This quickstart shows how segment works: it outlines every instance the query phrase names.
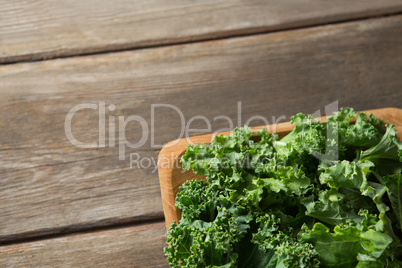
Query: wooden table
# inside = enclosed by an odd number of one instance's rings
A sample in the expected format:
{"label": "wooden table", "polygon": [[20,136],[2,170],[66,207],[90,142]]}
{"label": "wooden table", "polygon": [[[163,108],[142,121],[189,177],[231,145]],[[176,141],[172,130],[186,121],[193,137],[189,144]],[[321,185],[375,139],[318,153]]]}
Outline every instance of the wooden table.
{"label": "wooden table", "polygon": [[[264,125],[263,117],[271,123],[287,121],[296,112],[313,113],[336,101],[339,106],[351,106],[358,110],[392,107],[402,108],[402,4],[401,0],[333,1],[306,0],[302,1],[161,1],[102,1],[0,0],[0,127],[0,267],[168,267],[162,249],[165,245],[163,211],[155,161],[161,145],[179,137],[182,123],[178,111],[182,112],[185,123],[191,122],[191,128],[206,129],[206,123],[200,119],[189,122],[193,116],[202,116],[211,122],[211,132],[237,126],[256,116],[250,125]],[[86,144],[85,149],[73,145],[66,135],[66,123],[76,140]],[[143,136],[145,143],[137,148],[119,147],[125,138],[133,144],[140,141]],[[74,106],[77,110],[70,121],[65,118]],[[119,127],[125,127],[125,137],[119,135]],[[130,116],[143,122],[126,122]],[[232,127],[228,122],[228,118],[235,122]]]}

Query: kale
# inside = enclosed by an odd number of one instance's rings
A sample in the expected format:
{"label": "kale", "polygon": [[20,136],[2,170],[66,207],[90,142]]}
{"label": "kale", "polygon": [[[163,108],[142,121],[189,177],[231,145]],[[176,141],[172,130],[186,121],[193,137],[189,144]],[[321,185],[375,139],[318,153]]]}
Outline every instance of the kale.
{"label": "kale", "polygon": [[176,207],[182,211],[181,223],[173,222],[167,233],[168,246],[164,250],[171,267],[402,267],[402,143],[396,136],[397,132],[394,125],[384,126],[383,122],[372,115],[357,113],[350,107],[337,112],[325,122],[319,122],[309,115],[299,114],[290,119],[295,126],[293,131],[280,139],[274,134],[270,134],[264,129],[254,135],[248,127],[236,128],[230,136],[215,136],[210,145],[189,145],[181,160],[184,169],[191,170],[196,174],[207,176],[205,180],[191,180],[184,183],[176,197]]}

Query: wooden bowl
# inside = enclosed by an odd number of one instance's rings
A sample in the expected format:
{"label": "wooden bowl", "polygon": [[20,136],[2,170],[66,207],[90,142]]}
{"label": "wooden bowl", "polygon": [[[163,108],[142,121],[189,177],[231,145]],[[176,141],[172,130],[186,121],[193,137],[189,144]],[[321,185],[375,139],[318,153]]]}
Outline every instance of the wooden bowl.
{"label": "wooden bowl", "polygon": [[[163,147],[158,157],[158,170],[162,197],[166,228],[168,229],[174,220],[177,222],[181,219],[181,211],[175,207],[175,199],[176,195],[179,191],[179,188],[185,181],[193,179],[205,179],[205,176],[196,175],[191,170],[187,171],[182,169],[180,161],[181,156],[184,154],[189,143],[196,144],[200,144],[202,143],[209,144],[214,136],[222,134],[228,135],[233,131],[227,131],[214,134],[209,134],[180,139],[169,142]],[[362,111],[365,113],[372,113],[374,116],[383,120],[385,124],[394,124],[398,132],[398,138],[401,138],[402,130],[402,109],[394,108],[383,108],[374,110]],[[250,129],[254,132],[267,127],[268,132],[277,134],[281,137],[292,131],[293,125],[289,122],[272,125],[254,127]],[[327,117],[321,117],[319,121],[325,121]]]}

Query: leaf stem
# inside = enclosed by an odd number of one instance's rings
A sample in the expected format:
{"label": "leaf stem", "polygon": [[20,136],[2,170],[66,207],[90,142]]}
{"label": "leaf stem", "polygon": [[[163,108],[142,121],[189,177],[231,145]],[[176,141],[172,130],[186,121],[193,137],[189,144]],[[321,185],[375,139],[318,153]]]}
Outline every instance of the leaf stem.
{"label": "leaf stem", "polygon": [[385,181],[384,180],[378,173],[379,172],[374,171],[371,173],[373,173],[379,182],[383,185],[385,185]]}

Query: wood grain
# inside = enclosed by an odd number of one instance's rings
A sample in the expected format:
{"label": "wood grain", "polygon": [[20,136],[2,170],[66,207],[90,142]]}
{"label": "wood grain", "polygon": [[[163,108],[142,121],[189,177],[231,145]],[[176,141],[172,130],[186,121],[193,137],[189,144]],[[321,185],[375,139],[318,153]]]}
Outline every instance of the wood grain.
{"label": "wood grain", "polygon": [[[214,136],[223,134],[224,135],[229,135],[233,132],[231,131],[216,133],[184,138],[167,143],[158,155],[158,169],[165,219],[166,229],[169,228],[173,221],[179,222],[181,218],[181,211],[175,207],[175,199],[181,185],[188,180],[197,179],[201,179],[206,180],[204,176],[195,174],[190,170],[183,170],[180,161],[181,156],[185,153],[189,144],[210,144]],[[383,120],[384,124],[393,124],[398,132],[398,138],[402,137],[399,133],[402,133],[402,109],[392,108],[384,108],[375,110],[363,111],[367,114],[373,114],[375,117]],[[251,128],[255,137],[258,130],[265,128],[270,133],[275,133],[280,138],[289,133],[295,127],[289,122],[271,125],[261,126]],[[320,122],[321,122],[326,120],[326,116],[319,118]]]}
{"label": "wood grain", "polygon": [[296,1],[288,0],[275,1],[258,0],[246,1],[236,0],[180,1],[150,0],[132,1],[126,0],[106,1],[88,0],[84,1],[74,0],[67,1],[49,0],[1,0],[0,23],[0,63],[37,60],[101,52],[122,50],[219,38],[308,26],[396,13],[402,11],[402,4],[400,0],[333,1],[311,0]]}
{"label": "wood grain", "polygon": [[163,248],[166,244],[165,231],[163,222],[145,225],[105,231],[75,235],[64,237],[0,247],[0,267],[120,267],[169,267],[163,252]]}
{"label": "wood grain", "polygon": [[[358,110],[392,107],[401,108],[402,34],[402,16],[385,18],[254,36],[143,50],[30,63],[0,66],[0,200],[0,241],[80,230],[93,226],[106,226],[149,219],[162,219],[163,212],[156,166],[157,154],[162,146],[151,146],[151,134],[155,137],[154,144],[161,145],[180,137],[181,123],[178,113],[170,108],[156,108],[155,121],[151,122],[151,104],[168,104],[176,106],[184,115],[186,124],[192,116],[203,116],[211,122],[211,129],[194,131],[191,136],[232,127],[223,116],[233,120],[233,126],[243,125],[253,116],[259,115],[271,123],[287,122],[290,116],[298,112],[313,113],[337,99],[340,106],[352,106]],[[109,123],[109,116],[123,116],[127,118],[133,115],[141,116],[147,123],[149,132],[147,142],[138,149],[125,148],[125,161],[119,160],[117,122],[114,141],[116,147],[109,147],[107,132],[105,148],[77,148],[67,140],[64,128],[65,117],[71,108],[82,103],[100,104],[99,102],[116,105],[114,111],[106,110],[106,127]],[[72,131],[76,139],[83,142],[98,142],[98,110],[84,109],[75,114],[72,121]],[[139,141],[143,133],[140,123],[132,122],[126,126],[126,139],[134,143]],[[191,128],[206,129],[206,123],[198,119],[191,123]],[[139,154],[131,169],[129,158],[130,152]],[[247,123],[253,126],[267,124],[261,120],[256,119]],[[241,102],[241,115],[238,114],[238,102]]]}

